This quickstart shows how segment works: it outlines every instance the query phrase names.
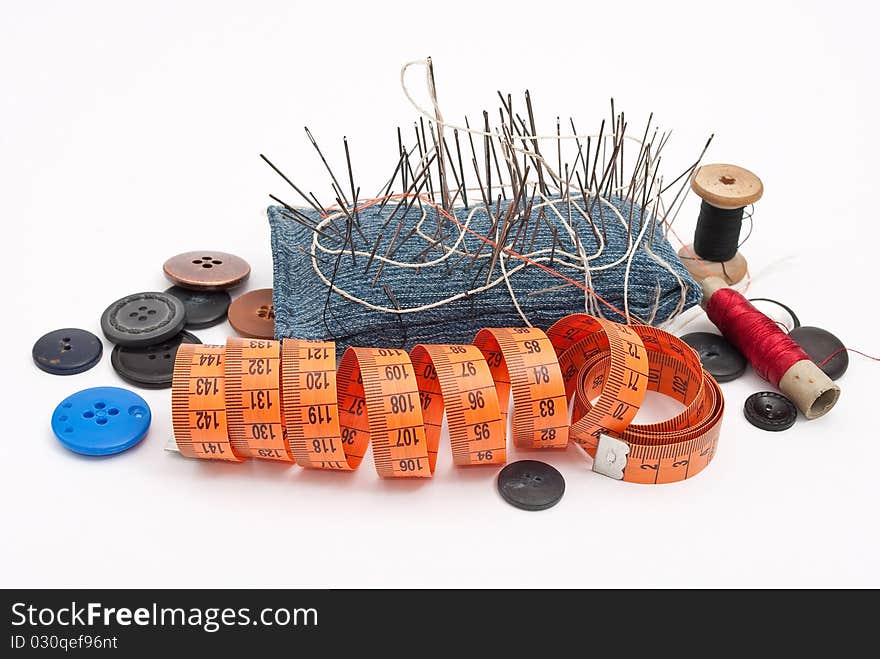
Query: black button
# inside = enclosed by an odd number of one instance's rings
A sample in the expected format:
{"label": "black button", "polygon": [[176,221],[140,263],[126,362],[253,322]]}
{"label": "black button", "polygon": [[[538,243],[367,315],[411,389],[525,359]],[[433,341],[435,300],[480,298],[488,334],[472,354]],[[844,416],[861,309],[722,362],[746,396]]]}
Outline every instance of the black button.
{"label": "black button", "polygon": [[803,326],[791,331],[789,335],[795,342],[799,344],[808,355],[815,363],[819,364],[836,351],[836,355],[820,366],[821,370],[834,381],[843,375],[848,368],[849,358],[843,344],[836,336],[825,330],[817,327]]}
{"label": "black button", "polygon": [[103,344],[97,336],[85,330],[73,328],[66,328],[49,332],[36,341],[32,350],[33,359],[37,366],[44,371],[57,375],[70,375],[80,373],[90,369],[100,361],[103,350]]}
{"label": "black button", "polygon": [[226,317],[231,300],[230,294],[226,290],[214,291],[201,291],[186,289],[175,285],[164,292],[178,299],[184,304],[186,315],[186,327],[192,329],[200,329],[215,325],[223,321]]}
{"label": "black button", "polygon": [[531,460],[525,460],[508,464],[498,475],[497,484],[499,492],[505,501],[518,508],[525,510],[542,510],[552,507],[562,498],[565,488],[564,479],[560,472],[553,467],[543,462]]}
{"label": "black button", "polygon": [[782,394],[767,391],[753,394],[747,398],[744,407],[744,415],[751,424],[761,429],[769,431],[780,431],[788,429],[794,424],[797,417],[797,410],[792,402]]}
{"label": "black button", "polygon": [[201,344],[200,340],[191,333],[184,331],[176,336],[158,345],[140,348],[117,346],[113,349],[111,356],[111,364],[118,374],[126,381],[140,387],[153,389],[166,388],[172,385],[174,363],[178,348],[182,343],[195,344]]}
{"label": "black button", "polygon": [[717,382],[728,382],[738,378],[746,371],[747,361],[743,355],[721,335],[704,332],[698,332],[685,335],[681,339],[696,351],[700,359],[703,368],[713,376]]}
{"label": "black button", "polygon": [[131,347],[141,347],[158,344],[180,333],[186,321],[186,315],[183,303],[175,297],[164,293],[154,292],[146,292],[128,296],[113,303],[104,312],[101,319],[101,328],[107,338],[115,344]]}

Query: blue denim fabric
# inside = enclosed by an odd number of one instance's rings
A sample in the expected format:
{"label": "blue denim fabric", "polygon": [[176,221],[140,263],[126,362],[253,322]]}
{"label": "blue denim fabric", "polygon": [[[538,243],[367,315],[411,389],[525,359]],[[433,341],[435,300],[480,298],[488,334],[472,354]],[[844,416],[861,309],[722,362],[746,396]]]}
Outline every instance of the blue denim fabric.
{"label": "blue denim fabric", "polygon": [[[514,306],[504,283],[488,291],[429,310],[411,314],[392,314],[370,309],[331,293],[326,314],[327,287],[314,272],[309,251],[314,233],[283,215],[279,206],[268,208],[274,268],[274,302],[276,337],[336,340],[339,355],[348,346],[409,348],[418,343],[469,343],[480,328],[524,325]],[[452,256],[448,263],[419,271],[386,265],[375,287],[371,285],[380,262],[374,259],[366,275],[367,256],[358,256],[354,265],[349,251],[340,260],[335,285],[378,306],[394,307],[383,288],[387,283],[401,308],[412,308],[471,289],[479,264],[470,269],[470,257]],[[509,278],[520,305],[532,324],[543,329],[567,314],[585,311],[584,290],[571,286],[531,296],[527,293],[560,286],[565,281],[532,265]],[[630,314],[645,321],[653,316],[654,325],[670,319],[682,296],[677,279],[640,248],[632,259],[628,297]],[[650,249],[679,275],[685,287],[685,310],[701,301],[701,292],[658,227]],[[623,309],[624,279],[627,261],[592,275],[592,286],[596,293],[619,309]],[[627,229],[606,206],[602,211],[608,242],[602,254],[589,263],[593,267],[613,262],[626,251]],[[369,253],[379,229],[392,212],[393,201],[377,216],[378,205],[361,211],[358,216],[368,244],[355,233],[356,248]],[[411,263],[429,245],[416,234],[401,246],[394,259]],[[579,221],[578,234],[588,256],[598,250],[594,232],[585,220]],[[633,217],[633,238],[638,234],[640,209],[636,205],[631,214],[629,202],[613,199],[623,218]],[[396,246],[422,216],[417,204],[408,213]],[[552,232],[543,225],[531,251],[552,247]],[[384,255],[403,209],[387,227],[376,253]],[[484,236],[489,229],[486,213],[479,210],[470,226]],[[584,274],[567,267],[556,257],[553,268],[582,283]],[[433,209],[426,206],[425,234],[433,234],[438,220]],[[552,212],[547,215],[552,225],[558,227],[559,238],[567,245],[571,242]],[[327,256],[321,269],[330,280],[335,258]],[[478,249],[480,239],[468,234],[465,244],[471,253]],[[613,320],[623,321],[619,315],[600,305],[603,315]],[[599,206],[594,202],[591,214],[599,225]],[[463,222],[468,212],[456,208],[456,217]],[[488,265],[478,279],[478,285],[486,280]],[[302,210],[316,221],[320,217],[313,211]],[[334,248],[339,245],[322,238],[323,243]],[[509,259],[509,270],[521,262]],[[439,251],[433,251],[427,260],[439,257]],[[566,216],[565,204],[558,204],[561,213]],[[344,231],[342,220],[333,224]],[[496,263],[493,278],[501,273]],[[492,253],[487,245],[482,253]],[[651,234],[649,228],[642,246]]]}

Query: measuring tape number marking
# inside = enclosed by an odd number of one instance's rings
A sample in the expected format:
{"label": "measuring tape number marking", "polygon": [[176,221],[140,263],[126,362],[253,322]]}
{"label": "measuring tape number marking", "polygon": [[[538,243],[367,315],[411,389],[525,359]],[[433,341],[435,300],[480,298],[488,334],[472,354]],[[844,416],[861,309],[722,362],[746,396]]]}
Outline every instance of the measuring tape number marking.
{"label": "measuring tape number marking", "polygon": [[225,392],[225,346],[193,344],[181,344],[176,354],[172,391],[172,422],[175,439],[179,450],[185,457],[225,460],[238,462],[243,459],[235,454],[229,438]]}
{"label": "measuring tape number marking", "polygon": [[[687,479],[702,470],[716,453],[724,400],[716,381],[702,369],[696,353],[681,340],[661,330],[644,325],[622,325],[584,314],[573,314],[554,324],[546,333],[536,328],[489,328],[479,331],[472,345],[416,345],[411,353],[395,348],[348,348],[336,367],[335,343],[294,339],[279,341],[233,338],[224,346],[182,345],[176,359],[172,396],[174,433],[179,450],[188,457],[239,461],[248,457],[294,462],[305,468],[344,471],[357,469],[370,445],[378,475],[390,478],[430,478],[434,470],[445,414],[455,465],[502,464],[507,460],[506,443],[508,408],[512,397],[511,434],[517,448],[565,448],[570,439],[594,458],[593,471],[635,483],[664,483]],[[684,410],[670,419],[652,424],[632,424],[648,390],[679,400]]]}

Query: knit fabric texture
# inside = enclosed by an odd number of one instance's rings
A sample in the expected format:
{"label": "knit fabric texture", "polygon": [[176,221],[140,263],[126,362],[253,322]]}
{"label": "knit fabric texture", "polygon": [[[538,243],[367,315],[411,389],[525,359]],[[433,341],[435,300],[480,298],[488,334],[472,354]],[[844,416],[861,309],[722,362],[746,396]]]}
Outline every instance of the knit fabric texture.
{"label": "knit fabric texture", "polygon": [[[544,329],[569,313],[592,311],[617,322],[626,319],[562,278],[503,253],[491,266],[493,246],[484,244],[479,257],[472,259],[483,241],[467,231],[457,249],[466,254],[453,254],[438,264],[406,268],[386,262],[374,286],[373,281],[383,256],[397,231],[391,254],[394,261],[416,264],[438,260],[445,253],[439,243],[430,249],[438,228],[438,214],[429,204],[398,209],[395,218],[382,230],[397,202],[389,202],[379,214],[379,204],[358,212],[360,231],[352,231],[356,254],[352,262],[351,246],[340,255],[318,251],[311,255],[314,232],[287,217],[282,206],[268,207],[274,274],[273,290],[276,338],[336,340],[338,355],[348,346],[409,348],[419,343],[469,343],[482,327],[514,327],[526,324],[513,303],[514,296],[529,323]],[[620,218],[606,205],[591,201],[592,226],[582,215],[571,223],[578,240],[565,227],[568,216],[567,202],[552,200],[558,214],[547,208],[536,232],[539,211],[536,204],[518,240],[511,231],[504,244],[583,284],[586,279],[579,260],[570,256],[578,253],[578,242],[589,259],[590,275],[588,287],[613,306],[623,311],[626,273],[629,266],[627,295],[628,312],[634,321],[658,325],[701,301],[701,289],[688,273],[662,232],[638,206],[614,197],[610,201],[620,213]],[[314,270],[317,266],[338,289],[376,306],[402,310],[429,305],[486,284],[490,269],[492,280],[502,276],[502,265],[512,275],[492,288],[442,305],[412,313],[391,313],[367,307],[330,290]],[[476,208],[472,202],[470,210],[455,208],[456,219],[484,237],[492,226],[484,207]],[[445,245],[450,248],[461,235],[461,228],[440,216]],[[317,236],[327,249],[338,250],[343,241]],[[635,254],[624,258],[629,242],[640,238]],[[335,218],[332,225],[342,235],[345,231],[344,218]],[[300,209],[317,223],[322,219],[315,211]],[[383,235],[367,268],[379,232]],[[323,233],[335,238],[337,234],[328,226]],[[501,202],[502,216],[510,202]],[[401,217],[405,218],[399,233],[396,228]],[[607,243],[600,251],[598,238]],[[550,227],[557,228],[557,243]]]}

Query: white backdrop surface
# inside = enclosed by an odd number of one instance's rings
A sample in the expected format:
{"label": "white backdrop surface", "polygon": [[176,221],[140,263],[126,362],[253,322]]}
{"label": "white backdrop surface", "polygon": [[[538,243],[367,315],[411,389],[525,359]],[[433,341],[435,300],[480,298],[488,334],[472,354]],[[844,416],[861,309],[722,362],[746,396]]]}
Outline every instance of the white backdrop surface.
{"label": "white backdrop surface", "polygon": [[[723,387],[728,406],[718,453],[706,471],[687,482],[659,487],[634,486],[596,476],[576,448],[540,456],[563,471],[568,487],[561,504],[546,512],[529,514],[507,506],[495,492],[494,469],[454,469],[446,443],[431,482],[383,482],[367,461],[355,475],[312,473],[271,463],[227,465],[188,460],[162,450],[171,433],[170,391],[140,391],[153,409],[153,427],[140,447],[112,459],[83,459],[57,444],[48,426],[52,409],[66,395],[89,386],[126,386],[111,369],[109,354],[88,373],[65,378],[42,373],[30,361],[33,340],[51,329],[75,325],[97,333],[105,305],[130,292],[165,289],[162,261],[178,252],[206,248],[236,252],[254,266],[249,288],[271,286],[271,262],[264,206],[284,186],[257,156],[266,152],[306,189],[325,190],[328,182],[301,128],[306,124],[338,160],[343,135],[350,137],[359,177],[378,189],[395,158],[394,128],[416,118],[398,86],[402,62],[433,55],[444,115],[454,117],[496,107],[495,91],[531,92],[547,133],[555,129],[555,114],[574,115],[584,130],[608,115],[609,97],[641,126],[651,110],[662,126],[674,129],[667,166],[684,168],[711,132],[717,134],[706,160],[744,164],[762,177],[767,192],[756,208],[754,233],[745,248],[752,270],[751,294],[780,299],[794,308],[805,324],[826,327],[853,347],[879,353],[876,289],[878,226],[876,209],[878,85],[877,8],[870,3],[767,2],[447,3],[437,5],[311,2],[0,3],[0,211],[3,229],[3,430],[0,440],[0,586],[880,586],[877,474],[880,454],[874,414],[880,365],[852,354],[840,402],[829,416],[774,435],[749,426],[740,412],[746,395],[768,387],[752,373]],[[691,196],[675,228],[691,237],[699,205]],[[206,342],[221,342],[232,330],[226,324],[196,333]]]}

